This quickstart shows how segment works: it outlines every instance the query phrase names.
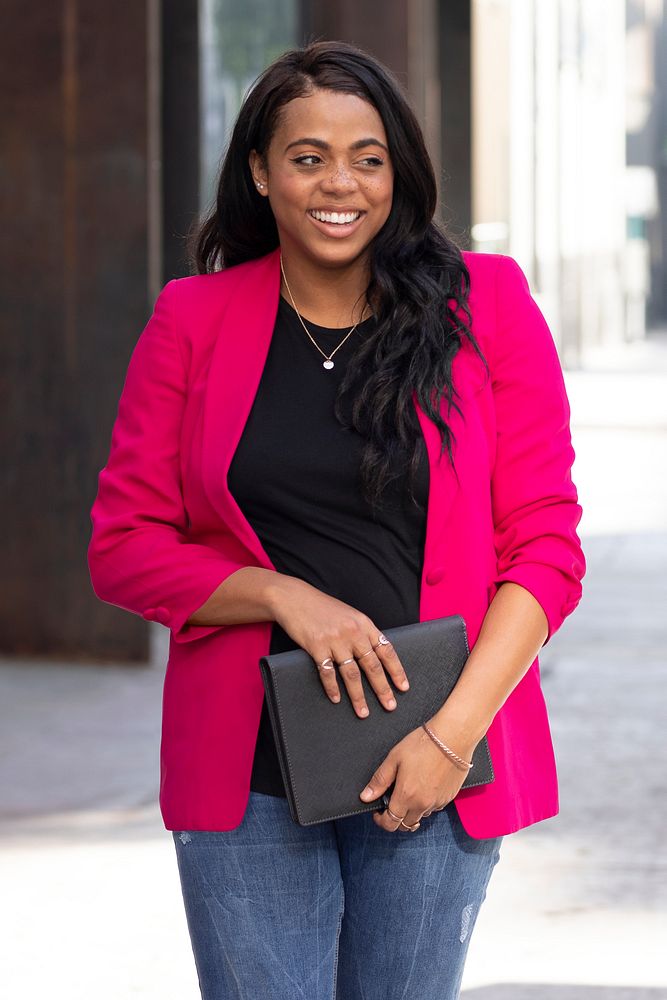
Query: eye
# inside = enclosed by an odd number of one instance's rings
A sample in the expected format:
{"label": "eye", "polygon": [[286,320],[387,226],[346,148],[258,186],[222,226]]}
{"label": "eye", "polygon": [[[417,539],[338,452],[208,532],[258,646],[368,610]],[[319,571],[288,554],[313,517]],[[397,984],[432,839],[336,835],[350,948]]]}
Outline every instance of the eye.
{"label": "eye", "polygon": [[384,165],[384,160],[377,156],[373,155],[364,158],[361,162],[365,165],[375,167]]}
{"label": "eye", "polygon": [[302,155],[295,157],[292,162],[300,165],[304,165],[308,166],[313,165],[317,165],[317,163],[322,162],[318,154],[302,154]]}

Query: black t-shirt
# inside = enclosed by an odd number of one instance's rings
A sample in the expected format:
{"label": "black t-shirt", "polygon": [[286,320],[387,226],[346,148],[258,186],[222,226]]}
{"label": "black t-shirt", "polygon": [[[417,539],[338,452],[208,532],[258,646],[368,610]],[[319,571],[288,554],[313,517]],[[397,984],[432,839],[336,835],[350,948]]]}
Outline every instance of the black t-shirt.
{"label": "black t-shirt", "polygon": [[[420,590],[428,497],[429,467],[425,447],[421,447],[419,468],[414,487],[419,508],[409,499],[406,456],[395,460],[400,476],[389,484],[380,512],[374,511],[362,496],[359,473],[363,436],[342,427],[333,412],[336,389],[361,338],[373,333],[375,318],[362,322],[334,356],[334,369],[325,370],[322,357],[308,338],[294,309],[281,297],[273,335],[253,406],[229,469],[228,482],[231,493],[260,540],[277,571],[299,578],[369,615],[379,630],[418,621]],[[286,796],[266,704],[264,699],[253,766],[250,789],[274,795]],[[345,330],[324,328],[308,323],[309,332],[328,356],[345,336]],[[270,654],[297,648],[296,642],[275,622],[271,634]],[[343,704],[347,696],[344,684],[339,680]]]}

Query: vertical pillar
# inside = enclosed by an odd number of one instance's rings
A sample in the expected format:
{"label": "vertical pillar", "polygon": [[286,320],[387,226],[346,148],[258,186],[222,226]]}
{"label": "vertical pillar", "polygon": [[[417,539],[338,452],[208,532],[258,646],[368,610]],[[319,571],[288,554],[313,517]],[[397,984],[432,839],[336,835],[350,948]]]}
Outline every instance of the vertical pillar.
{"label": "vertical pillar", "polygon": [[120,5],[96,0],[60,0],[36,4],[5,0],[4,12],[12,30],[0,34],[0,87],[4,142],[0,162],[6,196],[0,257],[0,295],[4,304],[0,395],[4,412],[0,425],[3,485],[0,502],[4,530],[0,577],[0,650],[8,654],[141,659],[147,655],[147,623],[97,602],[91,588],[85,559],[90,529],[89,511],[97,487],[97,474],[108,453],[110,431],[129,356],[148,315],[147,190],[147,8],[145,0]]}
{"label": "vertical pillar", "polygon": [[200,102],[199,67],[198,0],[162,0],[162,168],[163,284],[175,277],[186,275],[189,271],[184,240],[199,212],[200,190]]}
{"label": "vertical pillar", "polygon": [[325,0],[302,0],[301,15],[303,40],[307,42],[327,39],[343,41],[357,45],[383,61],[397,76],[404,85],[408,86],[408,0],[385,0],[380,6],[372,0],[339,0],[335,3]]}
{"label": "vertical pillar", "polygon": [[463,249],[471,249],[472,200],[472,114],[471,75],[471,17],[470,0],[442,0],[439,6],[441,113],[441,160],[443,176],[442,193],[443,217],[448,233]]}

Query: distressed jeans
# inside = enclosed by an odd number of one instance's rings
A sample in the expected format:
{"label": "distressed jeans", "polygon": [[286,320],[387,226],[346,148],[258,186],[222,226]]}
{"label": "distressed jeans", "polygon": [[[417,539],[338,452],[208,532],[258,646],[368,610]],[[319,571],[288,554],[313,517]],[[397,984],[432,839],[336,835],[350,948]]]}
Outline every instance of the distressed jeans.
{"label": "distressed jeans", "polygon": [[237,829],[222,832],[174,831],[173,835],[188,926],[203,1000],[454,1000],[458,997],[468,943],[497,858],[502,838],[475,840],[466,833],[452,804],[422,820],[418,831],[389,833],[374,823],[370,812],[303,828],[291,819],[287,799],[251,791],[245,817]]}

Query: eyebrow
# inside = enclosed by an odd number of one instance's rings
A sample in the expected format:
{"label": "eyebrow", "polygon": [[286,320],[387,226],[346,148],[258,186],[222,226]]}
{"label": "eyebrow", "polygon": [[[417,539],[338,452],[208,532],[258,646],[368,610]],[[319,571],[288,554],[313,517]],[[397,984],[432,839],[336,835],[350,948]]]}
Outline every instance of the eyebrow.
{"label": "eyebrow", "polygon": [[[293,141],[286,146],[285,153],[291,148],[298,145],[310,145],[323,150],[330,150],[330,144],[321,139],[310,137],[305,137]],[[381,148],[388,153],[389,151],[386,145],[376,138],[370,137],[366,137],[358,140],[351,144],[350,149],[354,151],[373,145]]]}

